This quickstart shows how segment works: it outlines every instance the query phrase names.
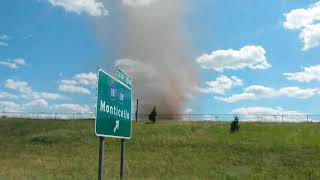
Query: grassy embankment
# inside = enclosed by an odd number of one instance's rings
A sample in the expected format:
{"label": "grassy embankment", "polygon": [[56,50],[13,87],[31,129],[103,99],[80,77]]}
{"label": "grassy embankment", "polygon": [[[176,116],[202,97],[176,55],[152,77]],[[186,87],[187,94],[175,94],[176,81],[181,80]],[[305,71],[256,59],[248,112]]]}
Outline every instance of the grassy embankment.
{"label": "grassy embankment", "polygon": [[[133,138],[126,143],[125,172],[126,179],[278,179],[320,179],[320,124],[312,123],[283,124],[265,123],[242,123],[240,132],[233,134],[228,133],[229,123],[205,122],[174,122],[163,122],[153,125],[149,125],[141,122],[137,124],[133,122]],[[98,139],[94,133],[94,121],[72,121],[0,119],[0,179],[10,180],[15,179],[97,179],[98,151]],[[105,170],[104,174],[106,179],[118,179],[119,169],[119,155],[120,139],[105,138]]]}

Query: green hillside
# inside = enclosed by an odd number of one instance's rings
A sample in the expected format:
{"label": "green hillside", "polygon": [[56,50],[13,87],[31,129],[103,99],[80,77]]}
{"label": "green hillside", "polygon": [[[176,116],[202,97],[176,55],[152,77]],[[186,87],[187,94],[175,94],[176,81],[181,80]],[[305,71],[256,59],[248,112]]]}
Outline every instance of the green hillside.
{"label": "green hillside", "polygon": [[[233,134],[228,133],[229,123],[205,122],[188,122],[164,121],[157,124],[134,123],[132,139],[126,142],[125,173],[125,179],[269,179],[320,179],[320,123],[298,123],[286,124],[264,123],[241,123],[240,132]],[[98,153],[98,138],[94,133],[94,121],[69,121],[0,119],[0,180],[17,179],[97,179]],[[120,139],[105,138],[105,179],[119,179],[119,158]]]}

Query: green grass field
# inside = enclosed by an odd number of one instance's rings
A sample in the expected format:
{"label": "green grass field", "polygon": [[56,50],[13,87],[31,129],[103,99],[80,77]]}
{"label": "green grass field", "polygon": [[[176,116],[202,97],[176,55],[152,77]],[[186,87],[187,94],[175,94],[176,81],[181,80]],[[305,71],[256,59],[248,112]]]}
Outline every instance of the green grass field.
{"label": "green grass field", "polygon": [[[190,122],[164,121],[157,124],[133,123],[133,137],[126,143],[125,172],[125,179],[257,179],[320,179],[320,123],[277,124],[273,123],[241,123],[240,132],[233,134],[228,133],[229,123],[205,122]],[[94,133],[94,121],[69,121],[0,119],[0,179],[6,180],[15,179],[97,179],[98,159],[98,138]],[[105,179],[119,179],[119,158],[120,139],[105,138],[105,152],[104,171]]]}

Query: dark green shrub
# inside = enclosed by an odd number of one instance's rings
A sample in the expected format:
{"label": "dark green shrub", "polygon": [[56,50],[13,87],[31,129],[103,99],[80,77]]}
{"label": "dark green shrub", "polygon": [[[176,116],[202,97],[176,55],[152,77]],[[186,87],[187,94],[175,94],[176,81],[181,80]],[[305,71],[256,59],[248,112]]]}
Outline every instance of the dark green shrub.
{"label": "dark green shrub", "polygon": [[157,122],[156,121],[156,118],[157,114],[156,107],[153,107],[153,108],[150,114],[149,115],[148,119],[153,123]]}
{"label": "dark green shrub", "polygon": [[33,144],[42,144],[49,145],[55,143],[59,141],[59,138],[54,136],[52,136],[44,133],[42,134],[37,134],[32,136],[31,139],[30,139]]}
{"label": "dark green shrub", "polygon": [[236,115],[234,119],[231,123],[230,130],[231,133],[233,133],[237,131],[239,131],[240,127],[239,123],[239,119]]}

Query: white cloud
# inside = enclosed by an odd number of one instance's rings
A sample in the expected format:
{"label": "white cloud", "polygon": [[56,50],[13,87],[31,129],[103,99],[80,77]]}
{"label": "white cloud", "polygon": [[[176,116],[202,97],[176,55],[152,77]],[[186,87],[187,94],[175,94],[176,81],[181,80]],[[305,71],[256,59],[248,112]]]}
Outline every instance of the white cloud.
{"label": "white cloud", "polygon": [[243,114],[260,115],[295,115],[302,115],[305,114],[297,111],[289,111],[282,109],[284,108],[278,107],[275,109],[276,108],[264,107],[241,107],[243,108],[239,108],[232,110],[232,113],[239,114]]}
{"label": "white cloud", "polygon": [[4,34],[0,34],[0,40],[8,40],[10,37],[8,35]]}
{"label": "white cloud", "polygon": [[72,85],[76,85],[77,83],[77,81],[73,80],[61,80],[62,85],[63,84]]}
{"label": "white cloud", "polygon": [[0,92],[0,98],[5,99],[18,99],[18,96],[5,92]]}
{"label": "white cloud", "polygon": [[267,114],[271,115],[282,114],[301,115],[304,114],[296,111],[287,111],[280,107],[275,108],[263,107],[241,107],[243,108],[239,108],[232,110],[232,113],[241,114]]}
{"label": "white cloud", "polygon": [[36,99],[38,100],[34,100],[28,103],[24,104],[24,108],[35,110],[36,108],[36,110],[43,109],[47,109],[49,106],[47,101],[43,99]]}
{"label": "white cloud", "polygon": [[5,81],[5,85],[4,86],[9,89],[16,90],[22,93],[31,93],[32,91],[32,90],[28,83],[23,81],[19,81],[11,79],[9,79]]}
{"label": "white cloud", "polygon": [[10,101],[0,101],[0,106],[1,110],[3,110],[7,112],[17,112],[21,110],[21,106],[20,105]]}
{"label": "white cloud", "polygon": [[243,93],[239,94],[236,94],[232,95],[229,97],[220,97],[218,96],[214,97],[215,99],[223,101],[229,103],[231,103],[243,100],[252,100],[256,99],[256,95],[252,93]]}
{"label": "white cloud", "polygon": [[264,98],[270,98],[277,95],[276,90],[275,90],[272,88],[267,87],[258,85],[253,85],[246,88],[243,93],[231,95],[230,97],[215,97],[215,99],[227,102],[227,103],[231,103],[243,100],[252,100]]}
{"label": "white cloud", "polygon": [[108,10],[106,10],[103,4],[100,0],[47,0],[54,6],[58,6],[63,7],[66,11],[71,12],[78,13],[76,14],[86,13],[92,16],[105,16],[109,14]]}
{"label": "white cloud", "polygon": [[51,109],[63,111],[82,112],[90,112],[92,111],[89,105],[85,105],[73,104],[56,104],[52,106],[51,105]]}
{"label": "white cloud", "polygon": [[67,98],[61,95],[56,93],[40,92],[32,92],[31,94],[27,94],[26,98],[27,96],[27,98],[38,99],[42,98],[45,99],[57,100],[58,99],[65,99]]}
{"label": "white cloud", "polygon": [[288,77],[286,78],[289,80],[294,80],[302,82],[309,82],[315,80],[316,80],[320,81],[320,64],[318,65],[308,67],[304,67],[303,70],[304,71],[293,73],[285,73],[283,74]]}
{"label": "white cloud", "polygon": [[[202,115],[202,120],[208,121],[212,120],[212,115],[208,114],[204,114],[206,115]],[[201,117],[200,116],[200,118],[201,118]]]}
{"label": "white cloud", "polygon": [[59,86],[59,90],[64,92],[73,93],[91,94],[89,90],[86,88],[74,85],[64,84],[60,84]]}
{"label": "white cloud", "polygon": [[199,91],[203,93],[211,93],[224,94],[226,90],[230,89],[233,87],[237,86],[241,86],[243,85],[243,81],[240,79],[234,76],[228,77],[223,75],[216,78],[216,80],[207,82],[206,83],[207,87],[205,88],[199,88]]}
{"label": "white cloud", "polygon": [[9,45],[7,43],[3,42],[0,41],[0,46],[4,46],[8,47]]}
{"label": "white cloud", "polygon": [[[286,110],[281,107],[274,108],[268,107],[243,107],[241,108],[233,109],[231,113],[240,115],[241,121],[249,121],[276,122],[283,122],[281,121],[288,122],[304,122],[307,120],[305,114],[301,112],[297,111],[294,111]],[[311,120],[310,118],[309,121]]]}
{"label": "white cloud", "polygon": [[97,78],[96,73],[90,72],[88,73],[81,73],[74,75],[72,79],[68,80],[61,80],[59,86],[59,90],[64,92],[71,93],[78,93],[87,94],[91,94],[90,90],[88,88],[84,87],[82,87],[83,85],[87,86],[96,87],[97,83]]}
{"label": "white cloud", "polygon": [[26,35],[23,39],[25,40],[33,37],[33,35],[31,34]]}
{"label": "white cloud", "polygon": [[0,65],[2,65],[12,69],[17,69],[22,66],[25,65],[25,60],[21,58],[18,58],[14,59],[9,59],[4,61],[0,61]]}
{"label": "white cloud", "polygon": [[266,57],[265,54],[266,53],[263,47],[259,46],[245,46],[238,50],[229,49],[227,50],[220,50],[214,51],[210,54],[204,54],[196,59],[196,62],[200,64],[200,66],[204,69],[211,69],[217,71],[223,71],[226,69],[236,70],[245,68],[256,69],[267,69],[271,67],[271,66],[268,62]]}
{"label": "white cloud", "polygon": [[263,97],[271,97],[276,96],[274,95],[278,92],[272,88],[259,85],[254,85],[247,87],[245,90],[245,92],[255,94],[256,96]]}
{"label": "white cloud", "polygon": [[285,13],[284,15],[286,19],[284,23],[283,24],[286,29],[292,30],[296,29],[301,30],[300,34],[299,36],[302,41],[303,39],[304,45],[303,50],[308,50],[308,49],[316,47],[320,45],[320,24],[316,22],[320,20],[320,1],[314,4],[312,4],[309,8],[303,9],[305,8],[295,9],[293,10],[288,13]]}
{"label": "white cloud", "polygon": [[320,20],[320,1],[316,3],[305,9],[303,8],[291,10],[289,13],[285,13],[284,15],[286,19],[283,25],[284,25],[285,28],[290,29],[299,29],[305,27],[314,23],[318,20]]}
{"label": "white cloud", "polygon": [[137,7],[148,6],[158,1],[159,0],[122,0],[123,4],[134,7]]}
{"label": "white cloud", "polygon": [[34,92],[27,82],[14,80],[13,79],[9,79],[5,81],[5,85],[4,86],[9,89],[15,90],[21,93],[22,94],[21,96],[22,98],[31,99],[55,99],[53,100],[60,99],[65,99],[65,97],[59,94],[54,93],[42,92]]}
{"label": "white cloud", "polygon": [[223,101],[228,103],[232,103],[243,100],[252,100],[265,99],[283,96],[300,99],[306,99],[311,97],[315,95],[319,90],[320,89],[316,89],[308,88],[304,89],[297,87],[284,87],[277,90],[272,88],[258,85],[254,85],[246,88],[243,93],[237,94],[232,95],[228,97],[217,97],[216,95],[215,99]]}
{"label": "white cloud", "polygon": [[13,63],[6,61],[0,61],[0,65],[2,65],[12,69],[17,69],[18,68],[16,64],[14,63]]}
{"label": "white cloud", "polygon": [[188,108],[186,109],[185,109],[184,113],[189,114],[193,112],[193,109],[192,108]]}
{"label": "white cloud", "polygon": [[0,46],[4,46],[8,47],[9,46],[8,43],[4,42],[2,42],[4,41],[9,39],[9,38],[10,37],[5,34],[0,34],[0,40],[3,40],[3,41],[1,41],[0,42]]}
{"label": "white cloud", "polygon": [[300,34],[299,37],[303,40],[304,44],[303,51],[316,47],[320,45],[320,24],[316,24],[314,25],[309,25],[304,28]]}
{"label": "white cloud", "polygon": [[81,84],[88,85],[96,86],[97,82],[97,77],[96,73],[90,72],[88,73],[83,73],[77,74],[72,78],[77,81]]}
{"label": "white cloud", "polygon": [[278,93],[280,95],[301,99],[306,99],[311,97],[315,95],[315,93],[320,89],[309,89],[311,88],[302,89],[298,87],[284,87],[286,88],[281,88]]}
{"label": "white cloud", "polygon": [[20,58],[17,58],[12,60],[15,64],[20,65],[25,65],[26,64],[24,59]]}

